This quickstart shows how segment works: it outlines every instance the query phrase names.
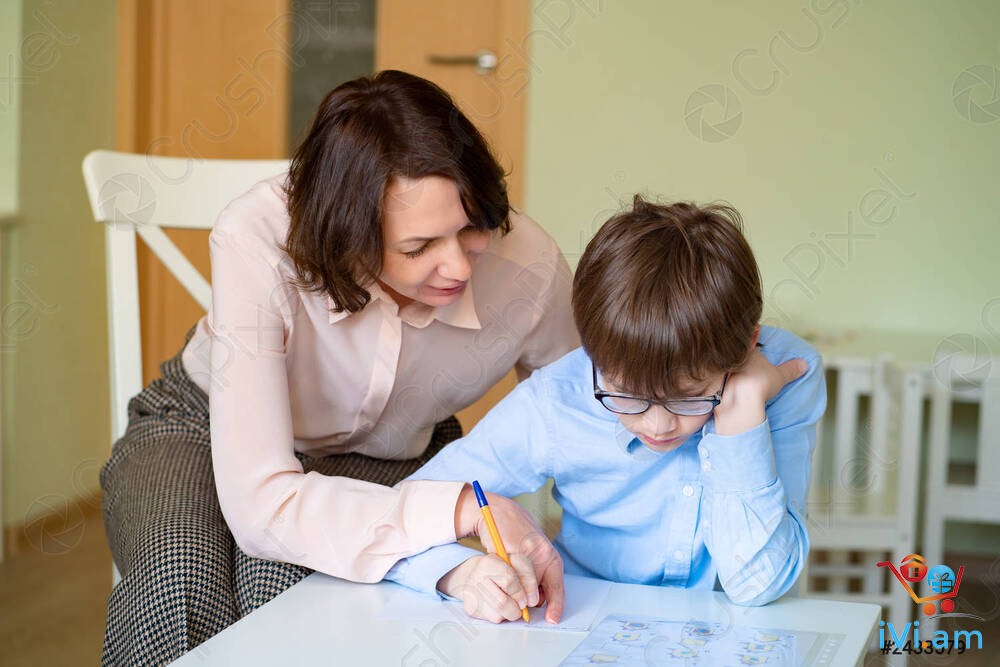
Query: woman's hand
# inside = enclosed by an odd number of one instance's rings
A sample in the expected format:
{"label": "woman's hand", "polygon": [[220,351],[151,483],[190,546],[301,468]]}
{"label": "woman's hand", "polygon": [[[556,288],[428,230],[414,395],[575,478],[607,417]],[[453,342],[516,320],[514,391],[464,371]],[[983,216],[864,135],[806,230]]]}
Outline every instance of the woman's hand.
{"label": "woman's hand", "polygon": [[756,347],[751,351],[745,364],[737,371],[731,373],[726,382],[720,405],[714,410],[715,432],[720,435],[733,435],[753,429],[764,421],[766,401],[777,395],[785,385],[801,377],[808,369],[808,363],[802,359],[792,359],[775,367]]}
{"label": "woman's hand", "polygon": [[[522,554],[529,559],[538,582],[541,587],[540,599],[547,599],[546,620],[553,624],[559,622],[563,609],[565,596],[562,558],[529,513],[516,502],[504,496],[486,492],[487,499],[505,547],[513,562],[514,554]],[[471,486],[467,484],[460,495],[456,508],[456,537],[461,538],[476,534],[488,552],[492,553],[496,551]]]}
{"label": "woman's hand", "polygon": [[471,617],[498,623],[508,620],[513,621],[521,618],[521,610],[529,606],[537,606],[539,599],[538,587],[531,561],[524,554],[510,553],[510,557],[513,567],[509,566],[496,554],[472,557],[457,566],[439,580],[437,588],[443,593],[462,600],[465,612]]}

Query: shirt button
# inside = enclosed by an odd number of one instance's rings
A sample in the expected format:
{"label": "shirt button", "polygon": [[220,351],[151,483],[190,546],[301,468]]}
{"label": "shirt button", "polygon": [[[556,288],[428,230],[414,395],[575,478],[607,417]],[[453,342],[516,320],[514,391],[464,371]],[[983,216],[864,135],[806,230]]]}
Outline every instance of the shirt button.
{"label": "shirt button", "polygon": [[688,485],[687,485],[685,486],[684,486],[682,491],[684,496],[689,497],[693,495],[693,490],[692,486]]}
{"label": "shirt button", "polygon": [[702,468],[705,472],[710,471],[711,467],[711,466],[710,462],[706,460],[702,462]]}
{"label": "shirt button", "polygon": [[700,454],[703,458],[708,458],[708,453],[707,449],[703,446],[698,446],[698,450]]}
{"label": "shirt button", "polygon": [[679,561],[684,559],[684,554],[681,550],[676,550],[673,555],[674,559]]}

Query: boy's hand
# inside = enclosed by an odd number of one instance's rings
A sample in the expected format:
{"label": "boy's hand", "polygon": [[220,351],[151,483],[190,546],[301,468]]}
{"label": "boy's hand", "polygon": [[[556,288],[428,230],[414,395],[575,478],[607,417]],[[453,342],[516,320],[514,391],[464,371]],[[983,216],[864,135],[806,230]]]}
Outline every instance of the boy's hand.
{"label": "boy's hand", "polygon": [[[546,619],[549,623],[558,623],[561,618],[565,597],[563,565],[562,558],[529,513],[515,501],[503,496],[487,492],[486,496],[505,547],[513,562],[514,553],[526,555],[534,567],[534,572],[547,600]],[[460,494],[456,509],[456,537],[460,539],[474,534],[479,537],[485,549],[492,553],[495,549],[471,486],[467,485]]]}
{"label": "boy's hand", "polygon": [[513,553],[509,555],[514,568],[510,567],[496,554],[472,557],[457,566],[439,580],[437,588],[443,593],[462,600],[465,612],[472,617],[498,623],[508,620],[514,621],[521,618],[521,610],[526,606],[536,606],[539,601],[538,587],[531,561],[522,554]]}
{"label": "boy's hand", "polygon": [[787,384],[801,377],[809,367],[804,359],[792,359],[775,367],[756,347],[750,353],[746,362],[738,371],[731,373],[726,383],[720,405],[714,410],[715,432],[720,435],[733,435],[753,429],[765,420],[765,402],[773,397]]}

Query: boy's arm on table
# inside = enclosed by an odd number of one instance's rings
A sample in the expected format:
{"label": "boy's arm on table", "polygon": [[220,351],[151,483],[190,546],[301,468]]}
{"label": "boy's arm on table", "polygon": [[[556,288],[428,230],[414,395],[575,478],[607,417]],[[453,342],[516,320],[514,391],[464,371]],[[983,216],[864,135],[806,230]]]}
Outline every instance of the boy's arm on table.
{"label": "boy's arm on table", "polygon": [[[455,480],[469,482],[477,479],[486,491],[508,497],[538,490],[550,476],[550,440],[543,412],[545,408],[544,386],[536,374],[519,384],[485,416],[479,422],[468,435],[449,444],[406,480]],[[479,551],[454,543],[432,548],[398,562],[390,569],[385,578],[422,592],[438,594],[437,584],[442,577],[467,559],[482,555]],[[480,512],[472,494],[467,491],[462,496],[471,496],[465,508],[456,508],[456,512]],[[504,544],[508,552],[527,552],[532,545],[508,543]],[[502,518],[497,517],[497,524],[503,534],[504,528]],[[490,500],[496,515],[497,509]]]}
{"label": "boy's arm on table", "polygon": [[767,408],[764,420],[755,427],[732,435],[718,435],[712,421],[706,425],[699,451],[705,495],[705,521],[706,545],[717,567],[720,581],[729,598],[739,605],[763,605],[779,597],[792,586],[802,569],[809,550],[805,506],[811,472],[810,459],[816,436],[816,424],[826,408],[826,391],[821,358],[811,356],[805,374],[783,388]]}

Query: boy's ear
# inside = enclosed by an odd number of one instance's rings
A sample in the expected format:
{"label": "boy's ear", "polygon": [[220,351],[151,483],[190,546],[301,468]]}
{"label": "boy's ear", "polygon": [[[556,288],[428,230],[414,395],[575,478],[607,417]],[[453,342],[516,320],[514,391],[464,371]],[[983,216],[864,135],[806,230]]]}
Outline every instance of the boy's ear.
{"label": "boy's ear", "polygon": [[758,344],[761,329],[760,324],[756,324],[754,331],[753,336],[747,349],[746,356],[743,362],[744,364],[750,359],[751,355],[756,348]]}

